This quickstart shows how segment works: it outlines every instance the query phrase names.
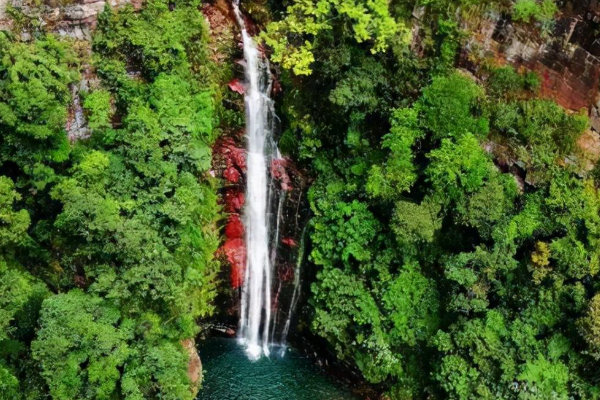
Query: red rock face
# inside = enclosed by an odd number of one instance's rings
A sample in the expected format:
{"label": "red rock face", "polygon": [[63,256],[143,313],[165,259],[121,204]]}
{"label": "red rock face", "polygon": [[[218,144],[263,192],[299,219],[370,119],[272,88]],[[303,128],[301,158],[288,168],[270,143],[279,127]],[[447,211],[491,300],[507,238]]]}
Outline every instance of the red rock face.
{"label": "red rock face", "polygon": [[241,178],[246,169],[246,154],[244,149],[237,146],[234,142],[232,138],[226,138],[219,141],[216,145],[214,151],[217,157],[221,162],[223,164],[221,168],[222,170],[221,176],[231,183],[235,184],[240,183]]}
{"label": "red rock face", "polygon": [[282,243],[286,245],[292,247],[296,247],[297,245],[297,243],[293,238],[287,237],[281,240]]}
{"label": "red rock face", "polygon": [[279,281],[284,282],[291,281],[294,277],[295,276],[294,269],[292,266],[288,265],[282,265],[278,270],[278,275]]}
{"label": "red rock face", "polygon": [[[484,49],[498,65],[508,64],[518,68],[528,69],[536,72],[541,78],[541,96],[554,100],[565,108],[577,111],[583,108],[594,108],[597,100],[600,77],[600,42],[594,38],[593,25],[590,20],[592,8],[597,6],[589,5],[589,10],[582,5],[574,10],[565,13],[566,9],[557,16],[555,28],[551,34],[551,38],[541,37],[534,28],[528,25],[515,23],[497,16],[491,19],[482,21],[472,28],[474,33],[469,41],[469,48]],[[469,68],[468,56],[461,63],[464,67]]]}
{"label": "red rock face", "polygon": [[231,286],[235,289],[241,287],[243,283],[246,263],[246,252],[245,241],[239,237],[234,239],[227,239],[220,249],[219,249],[226,257],[231,266],[231,274],[230,272]]}
{"label": "red rock face", "polygon": [[245,196],[243,190],[240,188],[234,187],[226,188],[222,198],[224,205],[224,211],[228,213],[239,213],[241,210],[245,202]]}
{"label": "red rock face", "polygon": [[[225,212],[230,213],[223,231],[226,239],[219,250],[226,258],[230,265],[230,279],[231,287],[235,289],[240,288],[243,283],[246,265],[246,250],[244,236],[244,226],[240,215],[245,201],[244,188],[240,183],[246,170],[246,155],[245,150],[237,146],[232,138],[226,138],[216,145],[214,151],[216,176],[220,176],[232,184],[224,189],[221,200]],[[273,160],[270,169],[271,175],[281,189],[288,192],[294,190],[294,185],[292,178],[297,173],[289,161],[284,159]],[[278,271],[280,282],[287,282],[294,279],[294,268],[284,264]],[[297,242],[295,238],[290,236],[286,236],[281,239],[281,243],[291,248],[297,247]]]}
{"label": "red rock face", "polygon": [[229,239],[236,239],[243,238],[244,232],[244,227],[239,214],[231,214],[225,227],[225,236]]}
{"label": "red rock face", "polygon": [[229,167],[227,167],[223,173],[223,177],[228,181],[232,183],[237,183],[240,181],[241,175],[239,171],[230,165]]}
{"label": "red rock face", "polygon": [[273,98],[277,96],[283,92],[283,89],[281,84],[277,76],[273,75],[272,78],[273,78],[271,96]]}
{"label": "red rock face", "polygon": [[237,146],[232,138],[224,138],[215,146],[215,150],[219,155],[223,157],[228,167],[232,166],[238,169],[242,172],[246,172],[246,150],[243,148]]}
{"label": "red rock face", "polygon": [[245,201],[244,190],[242,184],[243,176],[246,170],[246,151],[235,143],[235,136],[241,136],[233,133],[232,137],[221,138],[215,145],[213,151],[213,168],[215,175],[222,178],[231,185],[225,186],[220,199],[223,209],[229,216],[223,231],[226,238],[218,252],[225,256],[230,266],[230,278],[231,288],[238,289],[243,283],[246,261],[246,250],[244,237],[244,227],[240,216]]}
{"label": "red rock face", "polygon": [[232,165],[233,165],[240,170],[245,173],[246,171],[246,150],[238,147],[235,147],[232,143],[227,147]]}
{"label": "red rock face", "polygon": [[[551,63],[547,60],[548,56],[530,60],[527,64],[512,63],[520,67],[522,65],[529,69],[537,72],[541,79],[541,96],[552,99],[562,106],[568,109],[577,111],[583,108],[587,108],[594,103],[598,92],[598,84],[600,81],[600,65],[597,61],[597,59],[579,47],[571,60],[562,65],[555,61]],[[581,60],[578,60],[577,54],[581,55]]]}
{"label": "red rock face", "polygon": [[[213,148],[213,165],[211,173],[216,177],[222,179],[223,187],[221,191],[220,202],[228,218],[222,230],[224,240],[217,253],[225,261],[222,278],[229,278],[232,289],[238,289],[243,285],[246,267],[247,251],[244,236],[245,230],[241,215],[245,201],[245,180],[247,156],[244,144],[244,130],[224,126],[225,135],[217,140]],[[288,221],[306,220],[298,201],[304,197],[294,192],[304,190],[304,181],[300,173],[294,168],[293,163],[286,159],[272,161],[269,170],[276,190],[291,193],[285,197],[279,242],[287,247],[275,261],[277,267],[275,275],[280,278],[279,287],[272,301],[274,308],[279,302],[279,291],[289,291],[290,283],[294,281],[295,254],[297,253],[298,227]],[[202,11],[210,26],[211,31],[209,47],[212,51],[211,57],[218,65],[232,62],[228,53],[218,52],[219,48],[229,48],[236,40],[241,46],[239,33],[229,0],[215,0],[202,5]],[[244,104],[242,100],[246,87],[242,77],[239,76],[226,83],[229,91],[235,92],[233,106],[242,112]],[[275,96],[281,93],[282,88],[275,76],[271,94]],[[259,31],[251,20],[245,20],[247,28],[253,36]],[[229,308],[230,315],[238,312],[237,305]],[[241,59],[234,62],[243,65],[245,61]],[[259,44],[259,51],[264,52],[265,48]]]}
{"label": "red rock face", "polygon": [[229,82],[228,86],[231,90],[235,92],[243,95],[244,94],[246,89],[244,84],[243,84],[239,79],[235,78]]}
{"label": "red rock face", "polygon": [[274,159],[271,164],[271,174],[274,180],[279,182],[282,190],[289,191],[293,189],[290,178],[286,170],[288,164],[287,160],[283,159]]}

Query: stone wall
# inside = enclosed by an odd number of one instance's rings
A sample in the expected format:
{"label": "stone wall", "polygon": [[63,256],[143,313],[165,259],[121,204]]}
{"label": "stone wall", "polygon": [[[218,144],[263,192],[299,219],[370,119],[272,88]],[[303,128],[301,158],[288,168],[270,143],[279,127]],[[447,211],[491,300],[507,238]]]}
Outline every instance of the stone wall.
{"label": "stone wall", "polygon": [[600,156],[600,97],[599,93],[600,75],[600,0],[557,0],[560,12],[551,31],[544,34],[538,26],[512,21],[509,16],[490,12],[485,18],[474,21],[463,21],[463,27],[472,34],[467,41],[460,58],[460,65],[476,73],[482,60],[491,61],[496,64],[508,64],[515,67],[535,71],[540,76],[542,96],[552,99],[567,109],[577,112],[585,109],[590,118],[591,128],[580,140],[580,146],[594,163]]}
{"label": "stone wall", "polygon": [[[7,7],[11,6],[18,10],[28,17],[39,21],[44,30],[75,39],[79,42],[78,47],[79,51],[86,51],[91,54],[91,42],[92,31],[96,28],[98,14],[103,10],[107,2],[103,0],[43,0],[40,5],[36,5],[30,0],[0,0],[0,30],[6,30],[13,27],[13,22],[7,12]],[[97,86],[99,81],[92,66],[85,61],[81,66],[81,81],[70,86],[73,101],[69,107],[65,129],[70,141],[74,141],[88,137],[90,133],[79,96],[80,91],[89,89]],[[120,7],[131,3],[137,10],[141,7],[143,0],[109,0],[109,4],[113,7]],[[28,40],[31,36],[29,31],[20,32],[22,40]]]}
{"label": "stone wall", "polygon": [[472,35],[465,48],[466,56],[463,60],[477,51],[477,57],[493,58],[500,64],[506,63],[538,72],[542,81],[542,94],[555,100],[565,108],[578,111],[582,108],[596,108],[598,99],[598,87],[600,80],[600,35],[598,30],[600,26],[600,5],[598,0],[583,0],[574,5],[569,2],[560,2],[562,7],[553,31],[545,36],[540,30],[527,24],[513,22],[508,16],[491,13],[485,20],[477,21],[474,26],[467,21],[465,25]]}
{"label": "stone wall", "polygon": [[[41,5],[37,6],[30,1],[22,0],[0,0],[0,29],[6,29],[10,27],[12,22],[6,12],[7,5],[10,5],[19,10],[28,17],[38,19],[44,28],[48,31],[57,33],[63,36],[68,36],[78,40],[84,40],[86,41],[91,39],[91,31],[95,28],[98,14],[103,10],[107,2],[103,0],[78,0],[67,3],[50,0],[44,0]],[[109,0],[109,4],[114,7],[118,7],[130,3],[136,8],[140,8],[143,0]],[[23,32],[23,36],[27,36],[27,32]]]}

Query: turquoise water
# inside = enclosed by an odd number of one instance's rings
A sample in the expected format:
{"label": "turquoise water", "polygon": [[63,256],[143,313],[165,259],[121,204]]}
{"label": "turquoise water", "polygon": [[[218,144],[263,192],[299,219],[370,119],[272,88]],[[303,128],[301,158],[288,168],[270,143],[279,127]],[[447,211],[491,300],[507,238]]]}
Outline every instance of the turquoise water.
{"label": "turquoise water", "polygon": [[288,350],[283,358],[275,356],[254,361],[248,359],[242,347],[234,339],[212,338],[200,343],[199,349],[204,371],[204,382],[197,400],[345,400],[356,399],[348,388],[324,374],[312,361],[293,350]]}

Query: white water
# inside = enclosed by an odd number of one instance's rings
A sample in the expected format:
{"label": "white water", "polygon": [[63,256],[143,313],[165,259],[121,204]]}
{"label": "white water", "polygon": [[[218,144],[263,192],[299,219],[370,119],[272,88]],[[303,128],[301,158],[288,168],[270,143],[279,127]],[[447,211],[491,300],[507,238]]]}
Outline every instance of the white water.
{"label": "white water", "polygon": [[252,38],[247,32],[244,20],[239,9],[239,0],[235,0],[233,4],[234,12],[242,33],[245,64],[246,86],[245,95],[247,152],[246,197],[243,222],[245,226],[247,255],[246,270],[242,291],[240,324],[238,334],[240,339],[244,344],[250,358],[258,360],[263,354],[269,356],[269,327],[271,320],[271,281],[272,269],[269,224],[269,212],[271,200],[270,180],[268,169],[273,155],[277,156],[278,152],[273,141],[273,131],[274,105],[269,96],[272,81],[267,61],[261,56]]}
{"label": "white water", "polygon": [[304,252],[305,246],[305,242],[306,226],[302,233],[299,253],[297,256],[296,264],[294,274],[293,292],[292,297],[283,330],[281,335],[282,355],[285,353],[285,349],[287,337],[291,326],[292,316],[297,304],[300,297],[300,270],[303,259]]}

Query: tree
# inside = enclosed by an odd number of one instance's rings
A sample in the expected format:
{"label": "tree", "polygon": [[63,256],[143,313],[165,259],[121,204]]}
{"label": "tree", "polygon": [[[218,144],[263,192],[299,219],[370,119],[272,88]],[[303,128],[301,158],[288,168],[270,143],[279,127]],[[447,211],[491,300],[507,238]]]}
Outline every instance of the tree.
{"label": "tree", "polygon": [[481,188],[492,173],[494,167],[488,156],[483,150],[475,137],[471,133],[466,133],[454,142],[449,139],[443,139],[440,148],[431,151],[427,157],[432,161],[425,171],[431,184],[434,195],[438,197],[440,202],[446,203],[453,200],[458,200],[466,194],[474,193]]}
{"label": "tree", "polygon": [[519,21],[530,22],[535,20],[541,23],[549,23],[558,10],[557,6],[553,0],[517,0],[513,6],[513,15],[515,20]]}
{"label": "tree", "polygon": [[390,153],[383,166],[377,165],[372,166],[370,171],[366,189],[369,194],[375,197],[380,197],[384,199],[392,199],[403,192],[407,192],[417,179],[417,173],[412,148],[418,139],[424,136],[418,125],[418,112],[414,109],[399,109],[394,112],[390,132],[383,137],[382,148],[388,149]]}
{"label": "tree", "polygon": [[392,323],[390,329],[389,334],[394,341],[410,346],[416,346],[427,342],[437,329],[439,322],[438,312],[439,308],[438,292],[434,282],[426,277],[413,265],[408,265],[403,268],[398,276],[392,280],[383,296],[383,303]]}
{"label": "tree", "polygon": [[15,203],[21,199],[21,195],[15,190],[13,181],[9,178],[5,176],[0,176],[0,249],[8,250],[12,247],[23,243],[27,238],[27,233],[30,223],[30,218],[27,210],[23,209],[17,211],[14,209]]}
{"label": "tree", "polygon": [[73,50],[67,43],[60,41],[52,35],[47,35],[30,43],[13,41],[4,31],[0,35],[0,77],[0,97],[0,124],[4,133],[0,141],[0,163],[13,162],[33,180],[39,190],[47,183],[34,173],[43,166],[51,168],[53,164],[65,161],[68,157],[70,149],[65,132],[65,126],[67,115],[67,106],[70,102],[71,97],[68,85],[74,83],[78,78],[76,67],[78,62]]}
{"label": "tree", "polygon": [[596,294],[590,301],[586,315],[580,319],[579,324],[580,332],[589,347],[590,355],[596,359],[600,359],[600,295]]}
{"label": "tree", "polygon": [[340,17],[350,22],[355,40],[360,43],[368,41],[373,43],[372,48],[373,53],[384,51],[387,47],[389,42],[394,39],[407,42],[408,36],[408,30],[390,15],[388,0],[377,0],[364,3],[354,0],[319,0],[299,1],[295,0],[286,10],[286,16],[284,20],[268,23],[266,34],[262,36],[266,43],[273,49],[272,60],[281,64],[284,68],[292,70],[297,75],[307,75],[312,72],[311,65],[315,60],[312,52],[315,40],[321,32],[333,29],[330,21]]}
{"label": "tree", "polygon": [[67,293],[56,295],[45,300],[41,311],[40,326],[36,340],[32,343],[33,357],[41,363],[44,376],[48,383],[53,398],[58,399],[88,398],[101,399],[112,399],[117,393],[117,387],[122,369],[131,351],[127,343],[133,334],[131,321],[123,319],[118,309],[99,297],[86,294],[79,290],[75,289]]}
{"label": "tree", "polygon": [[421,124],[430,131],[435,139],[453,138],[458,139],[467,132],[472,134],[477,138],[481,138],[489,132],[488,121],[484,116],[477,115],[477,108],[484,96],[483,90],[474,83],[472,79],[455,72],[445,76],[438,76],[433,79],[432,83],[425,88],[421,97],[415,107],[422,113]]}

